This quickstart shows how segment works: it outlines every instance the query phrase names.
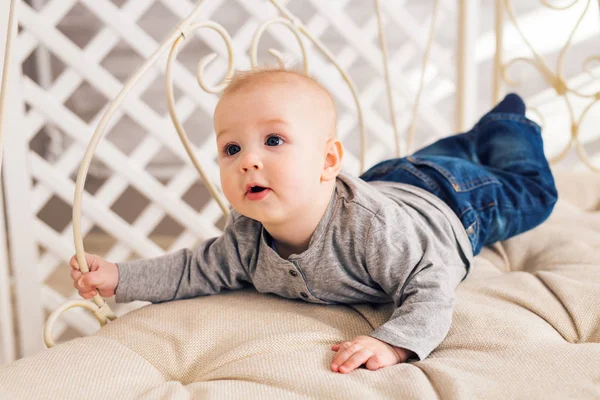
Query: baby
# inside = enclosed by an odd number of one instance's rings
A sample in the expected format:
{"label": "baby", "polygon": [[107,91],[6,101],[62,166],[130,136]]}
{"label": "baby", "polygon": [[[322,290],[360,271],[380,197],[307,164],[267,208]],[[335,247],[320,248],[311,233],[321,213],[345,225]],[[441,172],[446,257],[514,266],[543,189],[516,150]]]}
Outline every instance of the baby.
{"label": "baby", "polygon": [[357,179],[340,172],[344,148],[336,135],[336,112],[332,97],[319,83],[300,73],[281,70],[255,70],[237,74],[224,92],[213,114],[222,189],[233,210],[223,234],[202,243],[194,250],[185,249],[157,258],[112,264],[98,256],[85,255],[91,271],[82,276],[75,256],[71,260],[71,276],[81,297],[90,298],[97,293],[106,297],[116,295],[116,302],[143,300],[155,303],[212,294],[252,286],[260,292],[321,304],[377,303],[393,302],[396,308],[388,321],[369,334],[332,345],[335,354],[331,366],[333,372],[348,373],[364,364],[371,371],[412,359],[423,360],[445,339],[451,325],[456,286],[466,277],[473,258],[484,246],[534,228],[549,216],[558,197],[544,150],[539,126],[525,118],[525,105],[517,95],[510,94],[468,132],[443,139],[407,157],[382,161]]}

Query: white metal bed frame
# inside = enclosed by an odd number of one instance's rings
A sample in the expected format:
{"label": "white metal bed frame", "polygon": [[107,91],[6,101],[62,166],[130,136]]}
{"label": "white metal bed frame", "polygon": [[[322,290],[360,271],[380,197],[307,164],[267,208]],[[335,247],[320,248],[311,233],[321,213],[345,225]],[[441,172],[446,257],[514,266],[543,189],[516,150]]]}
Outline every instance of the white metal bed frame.
{"label": "white metal bed frame", "polygon": [[[204,82],[203,73],[205,67],[215,58],[215,54],[205,56],[199,63],[197,77],[199,85],[208,93],[218,93],[223,89],[225,82],[233,73],[233,51],[228,33],[222,26],[210,21],[198,21],[201,0],[194,11],[181,22],[137,71],[110,104],[98,126],[89,144],[79,170],[73,206],[73,227],[76,251],[82,271],[87,273],[88,267],[85,262],[80,219],[84,183],[96,148],[112,116],[133,86],[167,49],[171,49],[167,65],[166,82],[167,100],[171,117],[185,149],[209,190],[218,202],[224,215],[228,213],[225,203],[195,156],[194,151],[176,114],[173,90],[172,68],[180,45],[195,29],[208,28],[218,32],[227,45],[229,55],[227,75],[219,85],[211,87]],[[586,4],[584,12],[561,51],[554,73],[543,58],[538,54],[520,29],[510,0],[496,0],[496,43],[493,97],[494,102],[499,99],[503,90],[502,81],[513,84],[506,72],[516,62],[525,61],[535,66],[551,88],[565,98],[572,122],[571,137],[567,147],[551,162],[559,162],[573,146],[584,163],[596,173],[600,171],[590,160],[579,139],[579,127],[592,106],[600,100],[600,91],[592,93],[583,93],[569,86],[563,74],[563,64],[566,51],[581,20],[591,4],[591,0],[583,0]],[[471,116],[475,92],[473,84],[475,65],[472,52],[476,35],[470,22],[477,14],[477,2],[459,0],[457,87],[457,130],[462,130]],[[264,22],[255,33],[251,51],[252,65],[257,65],[257,46],[263,32],[272,24],[281,24],[289,28],[297,38],[304,57],[304,69],[308,73],[308,60],[301,37],[306,37],[334,64],[352,90],[361,127],[361,170],[364,170],[364,152],[365,140],[360,101],[351,79],[335,60],[324,44],[312,36],[305,26],[277,0],[269,0],[282,16]],[[5,45],[5,53],[0,100],[0,136],[0,166],[2,158],[2,134],[5,130],[11,69],[16,67],[11,61],[12,41],[16,33],[17,10],[18,0],[10,0],[7,35],[0,43]],[[98,294],[92,301],[74,300],[66,303],[51,314],[44,330],[44,340],[48,347],[53,346],[52,325],[61,313],[72,307],[83,307],[94,313],[102,326],[116,317],[103,299]],[[373,0],[378,17],[380,42],[384,63],[390,114],[396,136],[396,155],[407,154],[411,147],[421,90],[414,103],[413,116],[409,134],[403,149],[396,127],[392,95],[387,67],[387,50],[380,17],[380,0]],[[533,54],[531,58],[521,57],[505,61],[501,52],[505,15],[514,24]],[[4,240],[0,242],[0,320],[11,321],[6,249]],[[0,362],[15,359],[15,349],[11,339],[13,326],[9,323],[1,326]],[[567,94],[589,99],[590,103],[577,119],[575,115]],[[554,9],[565,9],[573,7],[580,0],[573,0],[567,5],[560,7],[550,4],[548,0],[539,0],[544,6]],[[600,61],[600,56],[589,56],[583,64],[587,70],[593,61]],[[434,35],[437,1],[429,41],[428,50]],[[274,50],[269,51],[282,64],[281,54]],[[21,304],[18,312],[39,312],[39,310],[29,310]],[[426,49],[423,61],[423,72],[429,55]]]}

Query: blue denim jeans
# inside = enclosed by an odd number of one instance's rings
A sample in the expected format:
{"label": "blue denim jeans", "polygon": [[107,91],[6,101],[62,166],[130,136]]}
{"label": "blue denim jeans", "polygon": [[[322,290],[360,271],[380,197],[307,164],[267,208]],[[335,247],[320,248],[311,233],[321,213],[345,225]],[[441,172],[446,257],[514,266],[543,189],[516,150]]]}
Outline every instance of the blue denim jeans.
{"label": "blue denim jeans", "polygon": [[482,247],[511,237],[531,229],[543,222],[550,214],[557,200],[557,193],[553,177],[544,153],[540,127],[520,114],[491,112],[482,117],[470,131],[442,139],[416,152],[410,156],[383,161],[370,169],[360,177],[366,181],[389,181],[407,183],[429,191],[447,203],[460,219],[467,233],[475,255],[481,251]]}

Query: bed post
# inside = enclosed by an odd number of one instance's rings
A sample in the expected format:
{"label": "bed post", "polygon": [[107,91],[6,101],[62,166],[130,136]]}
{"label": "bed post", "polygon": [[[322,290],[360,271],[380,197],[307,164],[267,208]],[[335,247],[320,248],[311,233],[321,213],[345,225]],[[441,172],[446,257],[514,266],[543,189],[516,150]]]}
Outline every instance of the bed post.
{"label": "bed post", "polygon": [[474,121],[477,87],[477,67],[475,59],[475,45],[478,31],[479,5],[479,0],[459,0],[458,9],[458,22],[457,59],[456,116],[456,131],[461,132],[470,124]]}
{"label": "bed post", "polygon": [[[0,303],[0,365],[14,361],[16,358],[12,309],[11,304],[11,290],[6,241],[6,226],[4,218],[4,193],[0,184]],[[8,82],[14,77],[9,77],[10,63],[5,63],[9,56],[11,45],[9,41],[9,36],[14,37],[17,30],[16,23],[9,25],[9,20],[11,9],[16,10],[16,0],[9,2],[3,2],[0,8],[0,50],[1,57],[0,61],[1,81],[2,83],[0,91],[0,169],[2,162],[2,135],[7,124],[4,115],[8,96],[3,94],[8,91]]]}
{"label": "bed post", "polygon": [[[14,281],[15,307],[19,339],[19,356],[33,355],[43,349],[41,332],[43,325],[43,311],[41,299],[42,294],[38,270],[38,251],[32,230],[36,225],[30,212],[32,177],[28,161],[29,139],[23,132],[22,127],[25,110],[20,81],[20,62],[14,41],[10,47],[10,38],[15,39],[17,29],[16,16],[17,12],[13,12],[12,35],[7,35],[9,40],[4,40],[12,50],[5,61],[5,67],[10,67],[10,72],[4,82],[5,108],[2,112],[2,121],[4,152],[4,161],[2,166],[7,227],[10,246],[9,253]],[[10,0],[11,11],[22,10],[23,4],[18,0]],[[2,6],[3,11],[7,8]]]}
{"label": "bed post", "polygon": [[496,45],[495,49],[494,58],[493,84],[492,101],[492,105],[495,105],[500,99],[502,89],[502,85],[501,78],[502,80],[503,44],[503,0],[495,0],[495,41]]}

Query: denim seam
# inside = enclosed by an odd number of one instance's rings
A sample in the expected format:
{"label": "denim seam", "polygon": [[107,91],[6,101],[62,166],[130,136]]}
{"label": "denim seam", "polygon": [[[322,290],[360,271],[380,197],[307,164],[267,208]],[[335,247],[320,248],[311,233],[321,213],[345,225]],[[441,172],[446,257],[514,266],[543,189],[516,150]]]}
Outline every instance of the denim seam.
{"label": "denim seam", "polygon": [[[476,234],[476,233],[478,229],[477,220],[476,220],[466,228],[465,227],[465,231],[468,237],[470,237],[472,233],[473,235]],[[468,231],[472,230],[471,231],[471,232]]]}
{"label": "denim seam", "polygon": [[494,202],[492,202],[480,208],[474,209],[477,211],[481,211],[485,209],[490,208],[497,205],[496,204],[495,202]]}
{"label": "denim seam", "polygon": [[445,197],[442,190],[441,189],[434,180],[425,174],[421,173],[420,174],[418,170],[413,170],[410,168],[404,165],[398,165],[394,168],[399,168],[408,172],[414,176],[421,180],[426,184],[433,190],[436,190],[441,195]]}
{"label": "denim seam", "polygon": [[474,224],[475,226],[474,231],[475,231],[474,235],[475,243],[473,250],[475,250],[475,249],[479,243],[480,233],[481,226],[478,214],[476,212],[475,214],[475,220]]}
{"label": "denim seam", "polygon": [[[479,236],[479,220],[477,215],[478,214],[474,212],[474,222],[469,225],[469,226],[464,228],[466,233],[469,238],[470,243],[471,241],[471,235],[468,230],[472,228],[473,237],[473,241],[476,243],[471,243],[471,246],[474,252],[477,244],[477,239]],[[475,210],[469,205],[466,209],[465,208],[459,216],[462,223],[462,217],[469,211],[473,211]]]}
{"label": "denim seam", "polygon": [[406,159],[412,163],[418,164],[420,163],[424,165],[428,166],[434,169],[440,173],[448,179],[455,190],[458,185],[455,179],[452,175],[448,173],[448,171],[443,168],[438,169],[439,166],[434,166],[433,163],[415,158],[410,156]]}
{"label": "denim seam", "polygon": [[[369,181],[376,180],[380,180],[381,176],[386,174],[393,170],[400,169],[410,173],[410,174],[423,181],[432,189],[437,190],[441,192],[440,188],[431,178],[424,174],[420,174],[418,170],[414,170],[409,167],[400,164],[400,165],[389,166],[376,170],[372,171],[369,175],[363,177],[363,179]],[[372,178],[373,175],[375,179]]]}
{"label": "denim seam", "polygon": [[459,218],[462,218],[466,212],[471,211],[469,210],[473,210],[473,209],[470,205],[468,206],[463,210],[459,216]]}
{"label": "denim seam", "polygon": [[361,175],[361,179],[365,180],[366,182],[370,181],[379,180],[371,178],[374,176],[378,178],[380,177],[380,175],[386,174],[392,170],[393,169],[391,166],[385,165],[387,166],[380,167],[374,170],[367,171],[367,172]]}
{"label": "denim seam", "polygon": [[466,192],[488,184],[501,184],[499,180],[493,177],[479,178],[468,182],[460,183],[454,177],[448,170],[434,163],[424,160],[417,158],[411,157],[407,157],[407,160],[416,164],[422,164],[428,166],[432,168],[444,176],[451,184],[454,189],[458,192]]}
{"label": "denim seam", "polygon": [[474,128],[478,128],[484,125],[489,122],[498,121],[507,121],[518,122],[526,124],[536,129],[536,131],[541,132],[540,126],[523,115],[511,113],[493,113],[483,117],[475,126]]}
{"label": "denim seam", "polygon": [[[508,203],[506,204],[504,204],[503,207],[509,208],[513,210],[517,210],[521,212],[539,211],[539,205],[533,206],[524,207],[520,205],[518,207],[514,207],[512,204]],[[546,205],[547,207],[547,204],[543,204]]]}

